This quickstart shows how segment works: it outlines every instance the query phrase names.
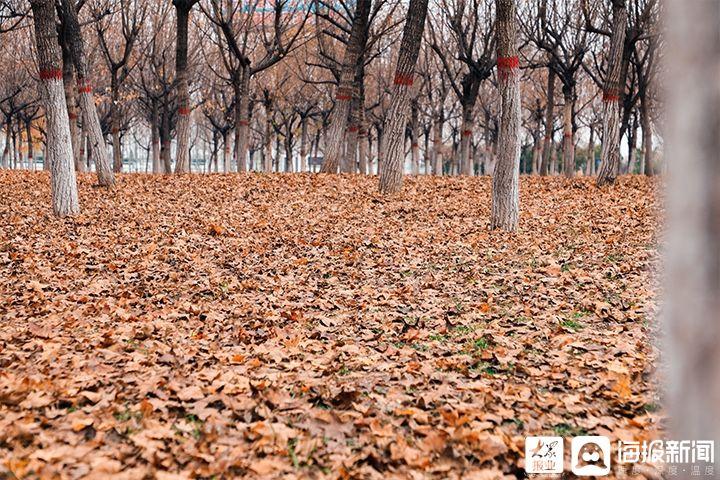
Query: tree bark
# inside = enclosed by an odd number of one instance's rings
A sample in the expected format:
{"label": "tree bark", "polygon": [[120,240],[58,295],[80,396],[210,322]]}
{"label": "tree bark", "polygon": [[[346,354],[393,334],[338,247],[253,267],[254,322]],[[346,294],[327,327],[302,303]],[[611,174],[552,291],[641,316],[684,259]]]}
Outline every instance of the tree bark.
{"label": "tree bark", "polygon": [[380,178],[379,187],[381,193],[390,194],[398,192],[402,185],[404,160],[405,154],[404,148],[405,132],[407,124],[407,112],[411,98],[411,87],[414,81],[414,71],[418,56],[424,30],[428,6],[428,0],[410,0],[400,48],[394,80],[391,104],[387,114],[381,150],[383,154],[384,164]]}
{"label": "tree bark", "polygon": [[652,124],[650,116],[647,97],[641,100],[640,109],[641,125],[643,136],[643,162],[644,170],[640,173],[648,176],[652,176],[654,172],[653,159],[652,128]]}
{"label": "tree bark", "polygon": [[443,175],[443,169],[442,133],[444,122],[444,112],[441,110],[435,120],[433,128],[433,165],[432,170],[434,175]]}
{"label": "tree bark", "polygon": [[563,87],[564,100],[563,115],[564,120],[563,125],[563,168],[565,177],[570,178],[574,177],[575,169],[575,147],[572,118],[574,103],[574,93],[572,88]]}
{"label": "tree bark", "polygon": [[594,126],[590,125],[589,130],[590,128],[588,147],[586,173],[589,177],[595,174],[595,138],[594,140],[595,131]]}
{"label": "tree bark", "polygon": [[411,155],[412,175],[419,175],[420,163],[419,134],[420,134],[419,125],[419,109],[417,99],[413,99],[411,106],[410,124],[411,140]]}
{"label": "tree bark", "polygon": [[[670,414],[670,432],[667,438],[717,441],[720,436],[720,282],[720,136],[720,85],[717,78],[720,65],[720,9],[716,0],[666,1],[668,74],[667,157],[672,162],[669,173],[667,198],[669,231],[667,239],[664,321],[666,364],[669,368],[666,396]],[[679,474],[680,479],[695,478],[689,470]]]}
{"label": "tree bark", "polygon": [[349,110],[353,95],[353,87],[358,60],[366,46],[369,14],[372,0],[358,0],[356,6],[350,35],[344,55],[340,79],[335,96],[336,102],[330,117],[330,125],[325,135],[325,142],[324,161],[320,172],[327,173],[337,173],[341,158],[343,141],[348,119]]}
{"label": "tree bark", "polygon": [[235,93],[236,97],[235,108],[236,138],[235,143],[238,172],[244,173],[248,171],[247,165],[248,149],[249,123],[249,96],[250,66],[241,68],[240,75],[239,84],[237,84]]}
{"label": "tree bark", "polygon": [[622,67],[623,47],[626,33],[627,13],[624,0],[612,0],[613,8],[613,16],[610,49],[608,53],[607,74],[604,82],[603,95],[603,112],[601,158],[600,170],[598,174],[597,185],[601,186],[613,183],[617,177],[620,155],[620,138],[619,134],[620,112],[619,102],[622,92],[621,75]]}
{"label": "tree bark", "polygon": [[500,122],[498,136],[498,153],[493,178],[491,228],[512,231],[517,231],[519,211],[519,171],[520,149],[520,82],[517,40],[516,8],[515,0],[496,0],[497,19],[496,28],[498,51],[498,79],[501,102],[500,109]]}
{"label": "tree bark", "polygon": [[123,166],[123,162],[121,138],[120,132],[121,122],[119,105],[120,101],[119,95],[119,84],[116,72],[114,72],[111,79],[111,108],[110,116],[112,141],[113,145],[113,170],[116,174],[122,172]]}
{"label": "tree bark", "polygon": [[550,164],[550,158],[552,151],[551,147],[554,123],[554,95],[556,74],[552,68],[548,68],[547,101],[545,118],[546,124],[543,148],[543,153],[540,171],[540,176],[547,176]]}
{"label": "tree bark", "polygon": [[66,45],[62,48],[63,68],[63,81],[71,135],[71,140],[74,156],[75,172],[84,172],[85,168],[82,157],[81,140],[81,130],[78,125],[77,100],[75,92],[75,87],[76,83],[72,57],[66,41]]}
{"label": "tree bark", "polygon": [[89,141],[95,162],[99,185],[107,187],[114,187],[115,179],[111,166],[94,99],[90,82],[87,62],[82,35],[75,7],[74,0],[62,0],[63,23],[67,31],[67,37],[77,76],[78,95],[83,117],[83,123],[86,127]]}
{"label": "tree bark", "polygon": [[272,173],[273,169],[272,146],[272,122],[273,108],[271,100],[267,100],[265,103],[266,114],[264,144],[264,152],[263,156],[264,160],[264,166],[263,171],[266,173]]}
{"label": "tree bark", "polygon": [[54,214],[60,217],[79,213],[79,204],[71,136],[64,90],[61,54],[57,36],[55,4],[53,0],[32,0],[31,5],[33,15],[39,70],[41,95],[46,112],[47,132],[48,137],[46,162],[50,164],[51,200]]}
{"label": "tree bark", "polygon": [[190,120],[191,110],[189,90],[188,53],[188,34],[190,11],[197,0],[173,0],[177,15],[176,64],[176,85],[178,101],[178,113],[176,130],[177,138],[177,159],[175,169],[175,174],[189,173],[191,169],[189,153],[190,129]]}
{"label": "tree bark", "polygon": [[300,172],[307,172],[307,168],[308,162],[307,163],[308,151],[308,138],[307,117],[302,115],[301,120],[301,133],[300,156]]}

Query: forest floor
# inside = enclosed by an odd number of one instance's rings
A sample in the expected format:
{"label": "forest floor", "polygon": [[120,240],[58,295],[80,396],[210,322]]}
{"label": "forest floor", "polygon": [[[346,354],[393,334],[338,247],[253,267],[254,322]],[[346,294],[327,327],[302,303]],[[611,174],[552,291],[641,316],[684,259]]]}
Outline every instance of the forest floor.
{"label": "forest floor", "polygon": [[663,420],[655,377],[658,240],[661,210],[660,181],[628,176],[601,191],[588,179],[521,179],[521,229],[517,235],[489,231],[490,178],[407,178],[403,195],[387,200],[376,194],[376,179],[359,176],[288,175],[164,176],[122,175],[115,190],[94,189],[90,175],[80,176],[81,216],[60,221],[50,215],[48,178],[42,173],[0,171],[0,477],[119,478],[409,478],[488,479],[523,476],[524,437],[533,434],[570,436],[587,433],[634,441],[659,436]]}

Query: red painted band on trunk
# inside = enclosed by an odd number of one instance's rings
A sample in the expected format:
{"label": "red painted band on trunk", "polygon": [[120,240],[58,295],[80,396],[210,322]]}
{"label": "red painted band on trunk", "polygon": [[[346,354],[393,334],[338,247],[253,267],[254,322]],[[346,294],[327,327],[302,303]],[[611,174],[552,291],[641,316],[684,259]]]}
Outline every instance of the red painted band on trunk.
{"label": "red painted band on trunk", "polygon": [[413,143],[410,145],[414,148],[420,147],[419,146],[419,144],[417,143]]}
{"label": "red painted band on trunk", "polygon": [[502,57],[499,56],[497,59],[497,65],[499,69],[513,69],[519,67],[519,60],[518,56]]}
{"label": "red painted band on trunk", "polygon": [[247,120],[239,120],[238,124],[241,126],[249,126],[249,121]]}
{"label": "red painted band on trunk", "polygon": [[70,120],[77,120],[79,118],[77,114],[71,113],[69,113],[68,116]]}
{"label": "red painted band on trunk", "polygon": [[343,101],[348,101],[352,98],[351,97],[350,95],[342,94],[337,94],[336,96],[336,100]]}
{"label": "red painted band on trunk", "polygon": [[564,133],[564,137],[568,138],[572,138],[573,136],[573,134],[571,133]]}
{"label": "red painted band on trunk", "polygon": [[89,85],[78,86],[78,92],[81,93],[91,93],[92,91],[92,87]]}
{"label": "red painted band on trunk", "polygon": [[190,115],[191,111],[189,108],[184,107],[180,107],[178,111],[179,114],[183,116],[186,116]]}
{"label": "red painted band on trunk", "polygon": [[62,69],[49,69],[47,70],[40,70],[39,73],[40,79],[45,81],[52,80],[60,80],[63,78]]}
{"label": "red painted band on trunk", "polygon": [[408,86],[412,86],[414,82],[413,74],[407,74],[397,73],[394,78],[394,85]]}
{"label": "red painted band on trunk", "polygon": [[619,101],[620,99],[620,94],[619,90],[615,89],[608,89],[603,91],[603,99],[602,97],[603,102]]}
{"label": "red painted band on trunk", "polygon": [[352,126],[348,128],[348,132],[358,132],[359,128],[355,126]]}
{"label": "red painted band on trunk", "polygon": [[472,135],[472,131],[470,130],[465,130],[462,132],[462,136],[470,136]]}

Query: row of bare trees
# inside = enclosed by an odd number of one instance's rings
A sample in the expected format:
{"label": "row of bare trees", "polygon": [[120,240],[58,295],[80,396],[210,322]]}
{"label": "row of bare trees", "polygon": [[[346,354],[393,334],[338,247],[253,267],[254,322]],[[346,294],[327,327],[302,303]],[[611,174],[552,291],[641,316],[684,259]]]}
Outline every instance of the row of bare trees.
{"label": "row of bare trees", "polygon": [[[518,53],[501,55],[501,9],[493,0],[438,0],[437,5],[414,1],[406,8],[393,0],[324,1],[254,0],[246,4],[227,0],[62,0],[44,6],[53,10],[54,40],[60,47],[60,64],[75,171],[84,171],[92,162],[101,185],[113,186],[114,174],[123,170],[127,149],[146,151],[145,170],[160,173],[202,171],[304,171],[320,166],[323,172],[379,173],[381,192],[397,192],[405,173],[506,175],[508,131],[512,138],[512,156],[521,162],[508,172],[573,175],[598,173],[598,184],[611,183],[619,173],[638,171],[651,175],[658,166],[652,154],[662,142],[658,133],[657,68],[662,39],[657,27],[661,6],[657,0],[544,0],[514,4],[510,24]],[[24,138],[28,151],[39,152],[38,139],[47,146],[52,139],[50,115],[27,90],[46,81],[47,72],[37,66],[24,40],[42,2],[33,0],[31,12],[20,2],[2,1],[2,39],[14,47],[0,50],[4,60],[20,67],[0,76],[6,150],[17,151]],[[516,106],[504,92],[517,80],[520,95],[518,128],[509,129],[504,115]],[[621,157],[620,139],[627,140],[626,159]]]}

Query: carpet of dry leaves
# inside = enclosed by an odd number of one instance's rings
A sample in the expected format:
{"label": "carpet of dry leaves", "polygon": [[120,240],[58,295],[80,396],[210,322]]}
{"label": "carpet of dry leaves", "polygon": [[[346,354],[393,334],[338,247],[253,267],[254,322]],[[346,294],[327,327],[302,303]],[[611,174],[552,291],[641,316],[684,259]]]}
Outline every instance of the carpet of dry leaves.
{"label": "carpet of dry leaves", "polygon": [[658,181],[626,176],[610,189],[598,190],[590,180],[523,178],[521,232],[515,235],[488,231],[490,183],[488,178],[409,178],[402,196],[387,200],[375,194],[376,179],[357,176],[291,175],[211,176],[121,176],[114,191],[94,188],[92,176],[80,177],[81,216],[61,221],[50,216],[48,178],[41,173],[0,172],[0,478],[368,478],[496,479],[522,477],[524,437],[530,434],[603,434],[613,438],[644,439],[660,435],[663,421],[654,377],[657,243],[661,205]]}

